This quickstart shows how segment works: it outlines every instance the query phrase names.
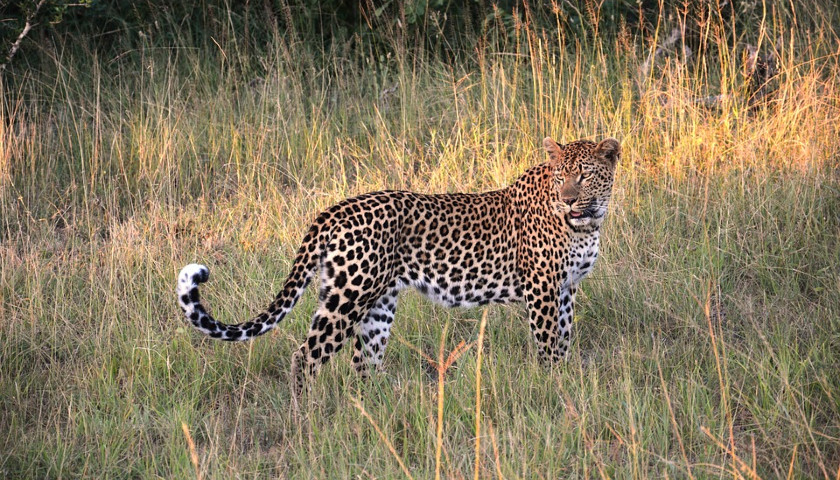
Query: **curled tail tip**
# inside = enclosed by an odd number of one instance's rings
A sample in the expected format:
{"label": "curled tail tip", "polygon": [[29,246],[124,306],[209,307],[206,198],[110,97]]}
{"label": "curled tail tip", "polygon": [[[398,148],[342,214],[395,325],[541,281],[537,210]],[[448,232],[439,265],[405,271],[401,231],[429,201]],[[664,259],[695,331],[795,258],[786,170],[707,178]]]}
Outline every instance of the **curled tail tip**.
{"label": "curled tail tip", "polygon": [[194,304],[199,302],[198,285],[207,281],[209,277],[209,269],[205,266],[197,264],[191,264],[182,268],[178,276],[176,291],[182,308],[186,312],[191,312],[194,308]]}
{"label": "curled tail tip", "polygon": [[184,267],[183,267],[178,275],[178,285],[179,289],[190,287],[207,281],[209,277],[209,270],[206,266],[198,264],[190,264]]}
{"label": "curled tail tip", "polygon": [[196,308],[200,308],[199,300],[198,285],[207,281],[209,277],[209,270],[206,266],[197,264],[191,264],[182,268],[178,275],[176,291],[181,308],[186,315],[191,318],[192,315],[196,314]]}

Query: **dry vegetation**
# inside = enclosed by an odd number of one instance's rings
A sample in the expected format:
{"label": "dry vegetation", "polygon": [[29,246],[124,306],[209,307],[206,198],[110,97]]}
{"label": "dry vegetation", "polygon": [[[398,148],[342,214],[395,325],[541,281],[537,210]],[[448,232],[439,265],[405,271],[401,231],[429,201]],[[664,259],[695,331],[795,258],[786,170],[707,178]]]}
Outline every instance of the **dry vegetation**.
{"label": "dry vegetation", "polygon": [[[812,9],[809,16],[774,10],[748,32],[726,33],[712,17],[702,35],[706,50],[690,55],[675,43],[656,54],[671,30],[663,26],[650,37],[574,38],[521,25],[511,51],[479,50],[470,66],[423,59],[395,45],[390,59],[340,49],[315,55],[282,37],[268,39],[273,51],[256,58],[269,74],[248,79],[237,67],[236,35],[214,52],[183,48],[132,52],[121,58],[100,58],[83,47],[67,45],[41,52],[52,67],[0,83],[0,474],[10,478],[111,477],[216,478],[247,477],[387,478],[406,476],[480,477],[536,478],[838,478],[840,465],[840,117],[837,11]],[[296,413],[289,398],[289,358],[303,337],[315,301],[311,290],[275,334],[244,345],[219,344],[195,334],[182,322],[173,292],[177,269],[192,261],[206,262],[214,273],[204,295],[219,319],[243,320],[266,303],[279,288],[304,229],[319,210],[347,196],[385,187],[433,192],[488,190],[507,184],[545,155],[537,147],[547,134],[562,140],[619,136],[625,149],[599,263],[583,285],[571,359],[550,371],[538,365],[521,306],[491,307],[479,341],[481,311],[439,309],[412,293],[402,295],[385,373],[364,384],[353,376],[344,351],[322,374]],[[753,103],[743,69],[746,42],[778,59],[772,94]],[[447,373],[439,376],[424,354],[442,364],[457,349]]]}

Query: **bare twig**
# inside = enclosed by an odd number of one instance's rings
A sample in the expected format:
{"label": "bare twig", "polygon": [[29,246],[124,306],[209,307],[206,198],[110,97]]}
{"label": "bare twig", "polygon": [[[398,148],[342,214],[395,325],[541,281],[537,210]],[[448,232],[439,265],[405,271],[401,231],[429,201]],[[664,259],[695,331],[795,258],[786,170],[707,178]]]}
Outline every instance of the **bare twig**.
{"label": "bare twig", "polygon": [[21,43],[32,28],[32,23],[31,23],[46,0],[40,0],[33,11],[27,16],[24,27],[14,43],[13,43],[7,56],[6,62],[0,65],[0,73],[2,73],[15,55],[20,47]]}

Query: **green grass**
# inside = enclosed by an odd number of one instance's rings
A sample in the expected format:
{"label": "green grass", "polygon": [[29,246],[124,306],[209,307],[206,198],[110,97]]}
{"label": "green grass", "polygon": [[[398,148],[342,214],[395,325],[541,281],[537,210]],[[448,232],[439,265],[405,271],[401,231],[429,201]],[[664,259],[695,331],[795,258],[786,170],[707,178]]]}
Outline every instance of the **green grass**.
{"label": "green grass", "polygon": [[[461,341],[476,342],[482,310],[439,309],[413,293],[402,294],[385,372],[365,384],[353,375],[347,351],[326,367],[296,411],[290,398],[289,359],[307,330],[316,295],[310,291],[278,330],[247,345],[222,344],[200,337],[183,322],[174,295],[175,273],[188,262],[206,262],[213,275],[203,294],[217,318],[240,322],[265,305],[281,285],[303,232],[319,210],[347,196],[385,187],[432,192],[489,190],[509,183],[528,167],[544,160],[540,139],[621,138],[624,150],[598,264],[580,294],[573,350],[567,363],[548,370],[538,364],[521,306],[489,307],[481,374],[480,476],[519,478],[763,477],[836,478],[840,463],[840,142],[836,19],[829,15],[813,26],[768,18],[764,42],[784,33],[775,101],[752,111],[739,93],[739,54],[710,29],[707,61],[684,65],[674,56],[661,60],[639,87],[638,71],[651,48],[650,38],[575,39],[524,29],[515,52],[478,51],[473,63],[453,66],[404,54],[380,62],[337,50],[316,61],[303,47],[272,38],[267,52],[206,51],[195,48],[137,51],[118,59],[102,58],[82,47],[68,48],[39,70],[0,83],[0,391],[0,476],[12,478],[106,477],[183,478],[197,475],[182,425],[188,426],[202,477],[389,478],[404,475],[378,428],[416,479],[434,476],[438,402],[443,402],[442,476],[472,477],[475,459],[476,345],[448,370],[442,400],[435,376],[414,347],[436,358],[441,340],[449,353]],[[718,108],[702,108],[695,99],[724,90],[736,92]],[[241,73],[230,58],[264,65],[265,75]]]}

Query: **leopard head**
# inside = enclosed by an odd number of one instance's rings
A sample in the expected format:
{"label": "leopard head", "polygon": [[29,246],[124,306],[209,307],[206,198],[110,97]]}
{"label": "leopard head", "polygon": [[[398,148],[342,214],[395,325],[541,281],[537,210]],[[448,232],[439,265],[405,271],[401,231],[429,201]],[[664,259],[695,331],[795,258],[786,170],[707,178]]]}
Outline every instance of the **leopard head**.
{"label": "leopard head", "polygon": [[601,224],[607,211],[614,179],[615,168],[620,156],[620,144],[615,138],[607,138],[599,143],[583,140],[576,141],[562,146],[550,138],[545,138],[544,146],[549,156],[552,175],[551,190],[551,204],[555,212],[562,217],[573,230],[588,230],[598,228]]}

